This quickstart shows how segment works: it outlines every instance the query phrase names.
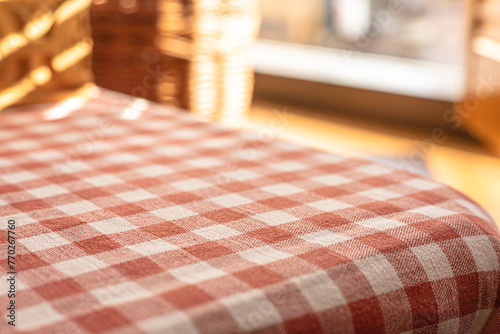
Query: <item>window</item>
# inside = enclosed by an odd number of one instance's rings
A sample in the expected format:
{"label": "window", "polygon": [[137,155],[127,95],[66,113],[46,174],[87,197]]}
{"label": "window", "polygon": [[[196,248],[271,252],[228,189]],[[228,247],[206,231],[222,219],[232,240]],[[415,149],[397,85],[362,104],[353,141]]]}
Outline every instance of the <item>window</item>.
{"label": "window", "polygon": [[414,97],[452,102],[460,100],[464,93],[464,72],[466,31],[465,16],[465,2],[457,0],[261,0],[263,20],[255,55],[257,72],[267,75],[283,77]]}

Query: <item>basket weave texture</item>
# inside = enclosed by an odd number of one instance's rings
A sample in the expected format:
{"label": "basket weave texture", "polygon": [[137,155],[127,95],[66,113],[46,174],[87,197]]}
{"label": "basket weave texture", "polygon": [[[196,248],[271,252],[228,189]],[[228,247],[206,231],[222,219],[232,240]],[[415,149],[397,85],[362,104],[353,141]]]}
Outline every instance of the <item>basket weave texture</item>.
{"label": "basket weave texture", "polygon": [[91,12],[94,44],[93,68],[97,85],[132,95],[187,109],[207,119],[216,119],[233,123],[240,122],[248,110],[253,92],[253,72],[248,59],[249,47],[257,32],[259,17],[257,9],[257,0],[142,0],[130,1],[130,7],[124,7],[124,1],[109,0],[95,3]]}
{"label": "basket weave texture", "polygon": [[53,0],[46,1],[32,0],[14,0],[10,1],[0,1],[0,109],[15,105],[51,101],[63,98],[69,93],[92,81],[91,63],[92,41],[90,32],[89,11],[91,1]]}
{"label": "basket weave texture", "polygon": [[109,0],[104,2],[94,2],[91,9],[92,36],[94,41],[93,62],[92,66],[97,85],[106,88],[143,98],[155,100],[155,83],[144,85],[150,75],[148,67],[151,56],[156,57],[154,42],[156,31],[156,1],[149,1],[145,0],[130,2],[133,6],[124,7],[122,2],[115,0]]}

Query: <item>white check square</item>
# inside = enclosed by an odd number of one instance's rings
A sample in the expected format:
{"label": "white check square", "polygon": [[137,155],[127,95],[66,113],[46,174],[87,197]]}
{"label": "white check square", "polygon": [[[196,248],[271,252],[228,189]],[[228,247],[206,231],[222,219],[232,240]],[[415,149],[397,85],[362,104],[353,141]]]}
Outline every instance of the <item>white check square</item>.
{"label": "white check square", "polygon": [[136,225],[132,224],[121,218],[116,217],[118,218],[114,218],[102,221],[94,222],[87,224],[95,229],[104,234],[111,234],[123,232],[139,228]]}
{"label": "white check square", "polygon": [[107,306],[118,305],[126,303],[151,296],[151,293],[138,284],[131,281],[126,282],[113,285],[105,286],[105,287],[92,290],[91,293],[102,305]]}
{"label": "white check square", "polygon": [[111,174],[102,174],[97,176],[91,177],[84,179],[84,181],[89,183],[97,187],[103,187],[111,185],[119,184],[124,182],[123,180]]}
{"label": "white check square", "polygon": [[237,253],[242,257],[249,261],[256,263],[260,265],[263,265],[274,262],[291,257],[292,255],[277,250],[270,246],[263,246],[263,247],[251,249]]}
{"label": "white check square", "polygon": [[167,220],[173,220],[185,218],[198,215],[197,214],[197,213],[191,211],[179,205],[180,206],[175,206],[161,209],[150,212],[154,215]]}
{"label": "white check square", "polygon": [[19,137],[19,134],[13,131],[9,131],[5,129],[2,129],[2,131],[0,131],[0,141],[13,140],[13,138],[18,137]]}
{"label": "white check square", "polygon": [[253,202],[253,201],[240,195],[236,194],[225,194],[227,195],[223,195],[216,197],[215,197],[208,199],[212,202],[227,208],[243,205],[245,205]]}
{"label": "white check square", "polygon": [[[448,320],[439,323],[437,330],[437,333],[459,333],[460,331],[460,318],[456,318]],[[477,326],[472,325],[470,328],[484,328],[485,323],[481,324],[483,325]],[[488,313],[488,317],[489,319],[489,315]],[[477,318],[476,316],[475,321]]]}
{"label": "white check square", "polygon": [[212,226],[192,231],[195,233],[204,237],[212,241],[217,240],[228,238],[234,236],[239,235],[242,233],[238,231],[224,225],[216,225]]}
{"label": "white check square", "polygon": [[75,277],[87,273],[101,269],[109,266],[108,264],[100,260],[93,256],[87,256],[85,257],[77,258],[70,260],[53,264],[53,267],[62,272],[65,276],[70,277]]}
{"label": "white check square", "polygon": [[19,308],[18,315],[19,319],[27,319],[24,321],[16,322],[16,329],[23,332],[35,330],[42,328],[47,325],[55,323],[63,320],[64,318],[56,309],[52,307],[50,303],[46,302],[37,305],[23,308]]}
{"label": "white check square", "polygon": [[175,311],[160,316],[147,319],[139,322],[138,327],[142,329],[146,333],[176,334],[180,333],[185,334],[200,334],[197,328],[189,316],[183,312],[179,311]]}
{"label": "white check square", "polygon": [[182,129],[173,129],[170,134],[170,138],[177,139],[189,139],[193,140],[195,138],[199,137],[200,133],[201,132],[197,129],[193,129],[186,128]]}
{"label": "white check square", "polygon": [[155,177],[170,174],[174,172],[171,168],[165,166],[159,165],[149,165],[151,166],[142,167],[137,169],[137,171],[147,177]]}
{"label": "white check square", "polygon": [[409,211],[412,212],[419,213],[425,216],[435,219],[449,216],[454,215],[457,213],[439,207],[437,206],[430,205],[422,207]]}
{"label": "white check square", "polygon": [[306,169],[308,167],[307,166],[299,162],[291,161],[286,161],[284,162],[274,163],[269,166],[272,168],[280,171],[287,172],[292,172]]}
{"label": "white check square", "polygon": [[16,284],[17,286],[17,290],[19,291],[23,291],[33,288],[31,287],[27,284],[25,283],[21,280],[17,279]]}
{"label": "white check square", "polygon": [[394,169],[392,168],[376,164],[371,164],[369,165],[363,166],[356,169],[356,171],[357,171],[364,174],[372,176],[379,176],[387,174],[394,172]]}
{"label": "white check square", "polygon": [[61,211],[71,216],[74,215],[82,214],[98,210],[101,208],[91,202],[87,201],[83,200],[85,201],[74,202],[69,204],[57,206],[56,208]]}
{"label": "white check square", "polygon": [[352,205],[332,199],[325,199],[327,200],[316,201],[318,202],[308,203],[307,205],[319,210],[327,212],[331,212],[334,211],[348,208],[352,207]]}
{"label": "white check square", "polygon": [[[61,143],[68,144],[78,143],[85,139],[84,138],[82,134],[83,133],[78,132],[74,131],[76,132],[68,132],[57,135],[52,137],[52,139]],[[60,132],[60,129],[57,131]]]}
{"label": "white check square", "polygon": [[40,161],[48,161],[60,159],[64,157],[64,155],[62,152],[50,149],[51,150],[36,151],[29,154],[30,157],[35,160]]}
{"label": "white check square", "polygon": [[249,149],[245,149],[237,150],[235,153],[238,159],[248,160],[261,161],[269,156],[269,152],[263,148],[256,150],[253,148],[247,148]]}
{"label": "white check square", "polygon": [[58,234],[54,232],[49,232],[51,233],[42,234],[30,237],[20,239],[19,241],[27,248],[32,252],[35,252],[70,244],[70,242]]}
{"label": "white check square", "polygon": [[401,195],[397,193],[381,188],[375,188],[373,189],[368,190],[358,193],[358,194],[369,198],[374,200],[381,201],[401,197]]}
{"label": "white check square", "polygon": [[13,184],[29,181],[39,178],[36,174],[26,171],[21,171],[23,172],[19,172],[7,174],[0,176],[5,182]]}
{"label": "white check square", "polygon": [[426,272],[428,277],[430,281],[435,281],[454,277],[454,274],[448,259],[446,255],[440,247],[436,244],[430,244],[417,247],[411,248],[411,250],[416,256]]}
{"label": "white check square", "polygon": [[[156,138],[148,135],[134,135],[134,136],[127,138],[125,142],[132,145],[137,146],[150,146],[156,144],[157,141]],[[126,116],[132,115],[130,114],[128,115],[124,115],[124,116],[128,117]]]}
{"label": "white check square", "polygon": [[374,218],[358,222],[356,223],[359,225],[366,227],[372,228],[380,231],[384,231],[390,229],[405,226],[406,224],[396,220],[388,219],[381,217],[377,217],[375,218]]}
{"label": "white check square", "polygon": [[202,140],[199,144],[200,147],[218,149],[222,149],[229,146],[234,144],[234,139],[232,138],[226,138],[223,137],[219,138],[214,138],[209,140],[203,141]]}
{"label": "white check square", "polygon": [[149,199],[156,198],[156,196],[143,189],[138,189],[140,190],[136,190],[118,194],[116,196],[123,200],[127,202],[136,202]]}
{"label": "white check square", "polygon": [[7,229],[7,224],[6,222],[10,220],[14,220],[16,222],[16,226],[18,227],[27,225],[35,223],[38,221],[34,219],[28,215],[24,213],[17,213],[10,216],[6,216],[0,217],[0,221],[1,221],[5,222],[1,228],[0,229]]}
{"label": "white check square", "polygon": [[330,278],[324,271],[319,271],[317,272],[299,277],[293,278],[292,281],[309,303],[315,312],[319,312],[348,304],[340,289]]}
{"label": "white check square", "polygon": [[[470,328],[485,328],[487,323],[491,318],[492,314],[494,311],[493,307],[488,309],[483,309],[475,312],[474,319],[471,325],[470,324]],[[447,330],[447,328],[444,328],[442,332],[438,331],[439,334],[444,333],[457,333],[459,332],[459,328],[458,324],[451,328],[457,328],[457,330],[451,330],[453,329]],[[460,319],[456,319],[457,322],[460,322]],[[437,328],[441,330],[441,327]]]}
{"label": "white check square", "polygon": [[225,174],[226,178],[230,180],[231,181],[237,181],[241,182],[251,180],[260,177],[261,175],[247,169],[239,169],[234,171],[230,171]]}
{"label": "white check square", "polygon": [[279,313],[274,306],[269,300],[264,292],[259,290],[252,290],[250,291],[234,295],[221,299],[220,301],[228,310],[244,332],[250,332],[269,327],[283,322]]}
{"label": "white check square", "polygon": [[161,239],[156,239],[154,240],[148,241],[138,244],[127,246],[126,247],[136,252],[146,256],[154,255],[170,251],[179,249],[180,248],[167,242]]}
{"label": "white check square", "polygon": [[333,233],[327,230],[322,230],[324,231],[319,231],[301,236],[302,239],[312,243],[320,244],[322,246],[328,246],[346,241],[353,239],[350,237]]}
{"label": "white check square", "polygon": [[17,140],[9,142],[7,142],[6,146],[14,150],[25,151],[29,150],[33,150],[39,147],[40,147],[40,145],[37,141],[26,139],[20,139],[22,140]]}
{"label": "white check square", "polygon": [[81,160],[79,160],[75,158],[75,160],[70,160],[65,163],[59,163],[57,162],[52,165],[54,170],[56,173],[61,174],[70,174],[82,172],[91,170],[92,168],[91,166],[85,163]]}
{"label": "white check square", "polygon": [[491,220],[491,217],[489,217],[489,214],[477,205],[471,202],[463,199],[459,199],[455,201],[465,208],[473,213],[473,214],[486,220]]}
{"label": "white check square", "polygon": [[215,268],[206,262],[199,262],[194,264],[188,265],[174,269],[173,269],[168,272],[181,281],[190,284],[195,284],[207,280],[219,277],[226,275],[225,272]]}
{"label": "white check square", "polygon": [[209,168],[219,166],[223,164],[223,161],[220,160],[215,158],[209,157],[204,157],[200,158],[192,159],[186,161],[188,164],[198,168]]}
{"label": "white check square", "polygon": [[200,179],[195,178],[191,178],[185,180],[174,182],[170,184],[171,186],[183,191],[190,192],[188,191],[193,191],[209,187],[212,185]]}
{"label": "white check square", "polygon": [[323,162],[331,163],[335,164],[336,163],[340,163],[345,161],[348,160],[344,157],[339,156],[331,154],[325,153],[320,153],[315,155],[315,158]]}
{"label": "white check square", "polygon": [[0,157],[0,167],[5,167],[10,166],[14,163],[11,160],[3,158]]}
{"label": "white check square", "polygon": [[142,159],[138,156],[134,154],[130,153],[115,153],[117,154],[112,154],[106,157],[106,160],[113,163],[114,164],[124,164],[133,163],[141,160]]}
{"label": "white check square", "polygon": [[35,127],[33,127],[31,131],[32,131],[39,134],[43,134],[58,133],[60,130],[60,125],[52,124],[54,123],[45,122],[41,122]]}
{"label": "white check square", "polygon": [[272,226],[279,225],[283,224],[300,220],[300,218],[298,218],[285,212],[278,210],[274,211],[272,211],[252,216],[252,217],[265,223]]}
{"label": "white check square", "polygon": [[402,184],[416,188],[420,190],[431,190],[442,187],[439,183],[422,179],[413,179],[411,180],[406,181]]}
{"label": "white check square", "polygon": [[376,295],[380,295],[398,290],[404,287],[396,271],[387,259],[382,255],[378,255],[371,257],[356,261],[354,263],[367,279]]}
{"label": "white check square", "polygon": [[69,192],[67,189],[60,187],[56,185],[51,185],[47,186],[33,189],[29,189],[28,192],[40,199],[65,194]]}
{"label": "white check square", "polygon": [[336,186],[349,183],[353,181],[352,180],[337,174],[328,174],[326,175],[319,176],[311,179],[314,183],[315,182],[329,186]]}
{"label": "white check square", "polygon": [[178,157],[185,154],[186,152],[186,148],[179,146],[173,145],[169,145],[167,146],[162,146],[155,149],[154,148],[154,152],[162,156],[171,157]]}
{"label": "white check square", "polygon": [[496,252],[492,243],[488,236],[472,236],[470,237],[462,237],[463,240],[467,245],[473,256],[478,272],[498,271],[500,268],[498,257],[493,255]]}
{"label": "white check square", "polygon": [[262,190],[280,196],[286,196],[296,194],[302,192],[304,192],[304,189],[288,184],[284,183],[280,183],[274,185],[263,187]]}

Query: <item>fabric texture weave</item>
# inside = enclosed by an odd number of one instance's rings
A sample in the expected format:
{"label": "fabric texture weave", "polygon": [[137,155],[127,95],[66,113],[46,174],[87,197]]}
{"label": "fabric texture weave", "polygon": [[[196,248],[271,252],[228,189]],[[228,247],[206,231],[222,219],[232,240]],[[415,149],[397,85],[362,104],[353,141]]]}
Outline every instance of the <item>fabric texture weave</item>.
{"label": "fabric texture weave", "polygon": [[[0,249],[7,249],[9,224],[15,223],[16,327],[7,324],[8,282],[2,278],[0,333],[186,333],[499,333],[499,274],[500,238],[494,223],[484,211],[465,196],[430,179],[376,163],[337,156],[198,121],[187,113],[102,90],[99,97],[62,120],[42,121],[55,107],[20,111],[0,116]],[[9,273],[7,251],[0,252],[2,270]]]}

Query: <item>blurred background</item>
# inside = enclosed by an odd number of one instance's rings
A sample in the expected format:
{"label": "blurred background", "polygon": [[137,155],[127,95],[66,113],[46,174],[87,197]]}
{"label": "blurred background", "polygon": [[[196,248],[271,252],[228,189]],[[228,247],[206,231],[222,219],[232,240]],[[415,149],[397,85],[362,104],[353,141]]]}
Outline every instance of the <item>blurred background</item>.
{"label": "blurred background", "polygon": [[269,126],[272,118],[287,116],[276,134],[294,141],[334,152],[368,158],[430,176],[460,190],[485,207],[499,222],[500,172],[499,146],[500,126],[500,1],[429,0],[261,0],[262,19],[261,30],[255,47],[256,87],[249,121],[259,127]]}
{"label": "blurred background", "polygon": [[263,16],[260,38],[278,41],[379,54],[460,65],[464,63],[465,33],[465,1],[457,0],[321,0],[302,1],[293,0],[271,0],[260,2]]}

